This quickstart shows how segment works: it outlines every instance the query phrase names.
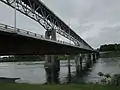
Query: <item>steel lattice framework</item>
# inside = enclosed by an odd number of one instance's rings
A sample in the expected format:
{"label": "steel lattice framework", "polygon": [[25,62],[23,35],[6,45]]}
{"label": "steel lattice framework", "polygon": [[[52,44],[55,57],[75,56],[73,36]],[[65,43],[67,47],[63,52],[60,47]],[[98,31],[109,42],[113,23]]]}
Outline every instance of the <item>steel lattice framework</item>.
{"label": "steel lattice framework", "polygon": [[57,33],[74,42],[75,45],[80,46],[80,43],[84,43],[85,46],[89,48],[87,49],[93,50],[91,46],[89,45],[78,35],[69,27],[60,19],[50,10],[39,0],[16,0],[16,2],[15,4],[15,0],[0,0],[1,1],[6,4],[12,7],[12,8],[16,8],[16,10],[20,11],[20,12],[29,17],[32,19],[33,19],[43,26],[45,29],[50,31],[51,30],[56,30]]}

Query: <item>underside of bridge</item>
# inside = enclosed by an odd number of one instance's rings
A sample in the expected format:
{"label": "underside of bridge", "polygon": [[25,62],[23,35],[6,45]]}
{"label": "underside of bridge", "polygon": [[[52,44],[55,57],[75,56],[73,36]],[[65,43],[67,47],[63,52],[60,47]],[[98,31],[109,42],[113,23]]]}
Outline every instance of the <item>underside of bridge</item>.
{"label": "underside of bridge", "polygon": [[71,46],[58,43],[44,40],[34,38],[25,36],[19,35],[16,33],[11,33],[0,31],[0,54],[3,55],[26,55],[24,54],[29,55],[50,55],[54,54],[55,55],[60,54],[58,55],[63,54],[74,54],[87,52],[87,53],[92,51],[87,50],[77,47],[75,47]]}

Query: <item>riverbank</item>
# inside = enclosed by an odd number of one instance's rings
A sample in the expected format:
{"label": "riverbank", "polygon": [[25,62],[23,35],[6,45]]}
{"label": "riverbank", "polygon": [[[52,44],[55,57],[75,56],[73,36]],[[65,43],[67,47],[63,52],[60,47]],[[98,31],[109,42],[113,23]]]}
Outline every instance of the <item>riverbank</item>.
{"label": "riverbank", "polygon": [[5,84],[1,83],[0,84],[0,90],[120,90],[120,86],[111,86],[105,85],[107,86],[101,85],[86,84],[81,85],[79,84],[73,84],[59,85],[40,85],[26,84],[17,84],[3,83]]}

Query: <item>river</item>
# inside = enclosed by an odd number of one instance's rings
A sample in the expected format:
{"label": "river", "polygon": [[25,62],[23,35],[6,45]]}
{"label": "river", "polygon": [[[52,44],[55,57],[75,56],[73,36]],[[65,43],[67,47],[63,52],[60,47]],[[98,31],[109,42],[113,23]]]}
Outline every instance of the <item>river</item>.
{"label": "river", "polygon": [[[44,61],[39,61],[41,62],[8,62],[0,63],[0,77],[15,78],[21,78],[15,82],[19,83],[25,83],[38,84],[42,84],[46,82],[46,77],[44,67]],[[77,82],[81,82],[81,80],[87,82],[95,82],[101,79],[100,78],[97,74],[99,73],[97,72],[100,72],[114,74],[115,74],[119,73],[120,75],[120,58],[99,58],[96,63],[95,63],[91,69],[91,71],[89,72],[82,78],[77,79]],[[66,78],[68,73],[67,62],[68,61],[60,61],[61,65],[60,70],[60,82],[62,83],[67,82],[67,78]],[[75,68],[74,60],[72,60],[71,63],[71,71],[74,72],[75,72],[76,69]],[[74,73],[73,74],[74,76]]]}

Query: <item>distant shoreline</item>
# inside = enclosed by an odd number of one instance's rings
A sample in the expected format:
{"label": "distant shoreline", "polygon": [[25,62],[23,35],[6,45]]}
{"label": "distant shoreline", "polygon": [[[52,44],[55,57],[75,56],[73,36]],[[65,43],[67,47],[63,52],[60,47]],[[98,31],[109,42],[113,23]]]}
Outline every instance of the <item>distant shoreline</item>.
{"label": "distant shoreline", "polygon": [[109,58],[120,57],[120,51],[103,51],[105,52],[100,52],[100,58]]}

